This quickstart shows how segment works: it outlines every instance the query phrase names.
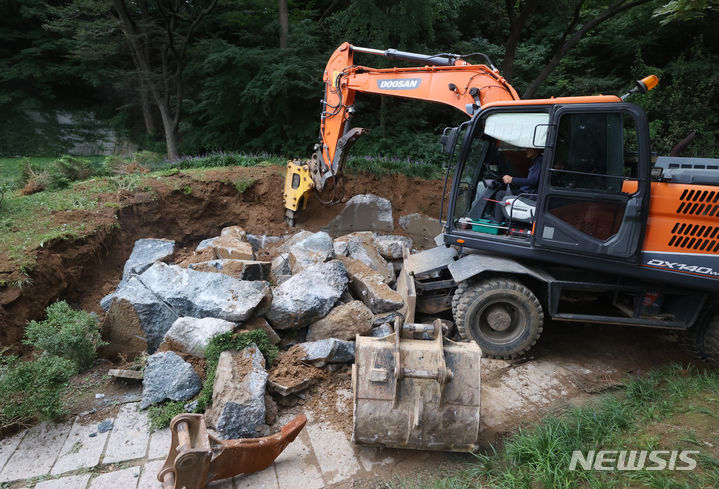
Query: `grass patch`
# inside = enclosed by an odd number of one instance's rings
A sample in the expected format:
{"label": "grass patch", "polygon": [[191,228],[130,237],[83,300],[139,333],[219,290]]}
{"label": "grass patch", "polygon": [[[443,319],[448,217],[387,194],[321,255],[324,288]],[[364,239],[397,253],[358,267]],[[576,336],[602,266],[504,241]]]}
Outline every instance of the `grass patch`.
{"label": "grass patch", "polygon": [[[388,483],[387,488],[491,488],[495,489],[626,488],[689,488],[719,487],[719,424],[716,418],[719,414],[719,404],[716,394],[719,389],[719,374],[674,365],[650,372],[648,376],[630,378],[621,392],[608,394],[582,407],[574,408],[560,416],[547,418],[531,428],[519,430],[508,439],[501,448],[476,456],[477,461],[461,474],[442,479],[413,481],[401,480]],[[605,471],[585,470],[579,465],[575,471],[570,470],[572,451],[579,450],[585,454],[590,450],[699,450],[696,469],[691,471],[648,470],[628,471]],[[645,467],[655,465],[647,460]],[[668,461],[669,454],[662,457]]]}
{"label": "grass patch", "polygon": [[373,157],[367,156],[363,157],[353,156],[349,156],[347,163],[347,168],[353,172],[366,173],[379,177],[395,174],[402,174],[412,178],[419,178],[431,180],[436,180],[444,177],[445,171],[440,166],[433,164],[421,162],[414,162],[407,160],[401,160],[383,157]]}
{"label": "grass patch", "polygon": [[271,343],[266,333],[261,330],[254,330],[245,332],[237,333],[229,332],[213,337],[205,351],[205,356],[207,363],[206,378],[201,391],[197,399],[198,402],[196,412],[203,412],[212,402],[212,395],[216,370],[220,355],[223,351],[234,350],[241,350],[254,343],[260,350],[265,358],[267,369],[271,366],[279,352],[276,346]]}
{"label": "grass patch", "polygon": [[238,193],[242,194],[243,193],[254,185],[256,179],[244,177],[246,178],[240,178],[234,181],[233,185],[236,189]]}
{"label": "grass patch", "polygon": [[183,401],[168,401],[161,404],[153,405],[147,409],[147,413],[150,423],[150,428],[151,432],[167,427],[174,417],[185,412],[184,406],[187,402]]}

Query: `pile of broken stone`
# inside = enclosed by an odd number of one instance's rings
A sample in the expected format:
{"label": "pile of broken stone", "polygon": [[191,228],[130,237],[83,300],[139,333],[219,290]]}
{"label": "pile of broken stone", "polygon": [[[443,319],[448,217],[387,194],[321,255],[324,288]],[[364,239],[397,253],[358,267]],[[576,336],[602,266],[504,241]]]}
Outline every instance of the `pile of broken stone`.
{"label": "pile of broken stone", "polygon": [[[202,389],[202,381],[188,360],[188,355],[201,359],[212,337],[230,331],[263,329],[272,342],[290,350],[299,362],[316,367],[330,367],[353,362],[355,335],[385,336],[393,331],[390,324],[403,304],[402,296],[392,288],[402,261],[403,249],[412,247],[411,238],[395,235],[378,235],[373,232],[355,232],[332,239],[328,233],[303,231],[282,237],[248,235],[240,226],[225,227],[219,236],[202,241],[192,255],[177,263],[168,263],[175,250],[175,242],[161,239],[141,239],[136,242],[116,291],[103,299],[100,304],[107,312],[102,325],[103,338],[109,342],[106,353],[128,356],[146,351],[150,354],[144,372],[141,409],[166,400],[191,401]],[[268,432],[266,421],[276,409],[272,396],[281,401],[288,396],[295,397],[314,382],[312,378],[277,379],[267,372],[264,357],[254,344],[241,351],[226,351],[221,354],[215,376],[212,406],[205,413],[207,423],[224,439],[261,436]],[[258,255],[275,257],[270,261],[256,260]],[[193,410],[192,402],[185,409]]]}

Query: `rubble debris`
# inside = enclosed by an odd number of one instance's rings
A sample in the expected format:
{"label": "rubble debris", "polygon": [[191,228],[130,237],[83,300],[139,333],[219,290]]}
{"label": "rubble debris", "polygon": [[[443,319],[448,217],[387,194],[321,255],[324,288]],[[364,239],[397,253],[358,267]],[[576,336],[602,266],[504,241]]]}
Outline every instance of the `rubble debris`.
{"label": "rubble debris", "polygon": [[300,359],[304,362],[308,362],[317,367],[322,367],[328,364],[341,363],[350,363],[354,361],[355,349],[354,342],[341,340],[334,338],[302,343],[292,348],[297,348],[303,350],[306,354]]}
{"label": "rubble debris", "polygon": [[372,328],[367,336],[374,337],[383,337],[393,333],[393,327],[388,323],[383,323],[382,325]]}
{"label": "rubble debris", "polygon": [[254,254],[251,244],[231,234],[226,235],[215,238],[211,246],[218,258],[227,259],[231,259],[254,260]]}
{"label": "rubble debris", "polygon": [[163,344],[169,343],[176,347],[182,347],[182,353],[186,353],[199,358],[205,358],[204,353],[210,341],[214,336],[231,331],[236,327],[235,323],[216,318],[204,318],[182,317],[176,320],[164,336]]}
{"label": "rubble debris", "polygon": [[350,288],[354,296],[363,301],[369,308],[375,314],[396,310],[400,308],[404,303],[401,295],[395,291],[383,282],[383,277],[366,265],[358,260],[347,257],[339,257],[340,261],[344,264],[350,277]]}
{"label": "rubble debris", "polygon": [[290,249],[297,243],[314,234],[306,230],[302,230],[302,231],[286,237],[283,243],[277,247],[276,251],[280,254],[289,253]]}
{"label": "rubble debris", "polygon": [[[140,274],[150,267],[153,263],[169,256],[174,252],[175,241],[163,239],[139,239],[134,244],[133,249],[128,259],[125,263],[122,277],[117,289],[120,289],[133,276]],[[101,299],[100,304],[105,311],[109,310],[110,305],[116,293],[111,293]]]}
{"label": "rubble debris", "polygon": [[143,378],[143,372],[138,370],[118,369],[111,369],[107,372],[109,376],[121,379],[142,380]]}
{"label": "rubble debris", "polygon": [[394,267],[385,260],[379,253],[375,246],[374,233],[370,232],[357,232],[339,237],[334,240],[335,253],[339,256],[347,256],[360,261],[371,268],[382,276],[384,282],[388,284],[392,283],[395,279]]}
{"label": "rubble debris", "polygon": [[302,363],[307,354],[299,345],[295,345],[285,352],[280,355],[269,373],[268,384],[269,389],[283,397],[283,398],[302,391],[315,384],[319,380],[324,378],[324,373],[316,367]]}
{"label": "rubble debris", "polygon": [[334,260],[329,262],[314,265],[293,276],[274,289],[272,303],[266,317],[272,327],[279,330],[302,327],[310,324],[325,316],[334,306],[346,288],[348,280],[346,268],[341,262]]}
{"label": "rubble debris", "polygon": [[309,328],[306,339],[308,341],[312,341],[330,338],[336,338],[344,340],[353,340],[357,334],[363,335],[369,332],[372,327],[372,323],[374,316],[364,303],[358,300],[354,300],[349,303],[337,306],[329,312],[327,316],[312,324]]}
{"label": "rubble debris", "polygon": [[264,317],[256,317],[246,322],[242,325],[242,329],[250,331],[259,329],[264,331],[267,335],[271,343],[275,345],[279,343],[281,339],[274,329],[272,328]]}
{"label": "rubble debris", "polygon": [[291,270],[289,260],[289,253],[283,253],[283,254],[274,258],[271,263],[271,270],[270,274],[271,278],[277,282],[277,277],[280,275],[291,275]]}
{"label": "rubble debris", "polygon": [[201,241],[197,246],[195,250],[197,252],[203,251],[203,250],[212,248],[212,245],[216,237],[212,237]]}
{"label": "rubble debris", "polygon": [[185,362],[181,357],[172,351],[152,354],[148,358],[144,373],[142,398],[140,402],[140,409],[144,409],[153,404],[169,399],[175,401],[188,400],[195,396],[202,389],[202,382],[190,363]]}
{"label": "rubble debris", "polygon": [[391,204],[389,200],[372,194],[360,194],[353,197],[347,202],[342,210],[323,230],[334,236],[338,236],[356,231],[394,231],[394,224]]}
{"label": "rubble debris", "polygon": [[104,433],[110,431],[114,428],[114,422],[112,419],[108,419],[101,422],[97,425],[97,432],[100,433]]}
{"label": "rubble debris", "polygon": [[397,317],[402,317],[402,314],[398,312],[393,312],[375,316],[373,322],[373,327],[378,327],[385,323],[392,325],[394,324]]}
{"label": "rubble debris", "polygon": [[415,213],[399,217],[399,226],[412,238],[416,246],[420,248],[429,248],[437,246],[433,238],[442,232],[442,227],[439,220],[419,213]]}
{"label": "rubble debris", "polygon": [[235,322],[244,321],[250,318],[255,311],[264,309],[271,300],[271,292],[267,283],[262,281],[242,281],[220,273],[200,272],[158,262],[140,276],[141,281],[166,303],[170,305],[179,315],[199,318],[213,317]]}
{"label": "rubble debris", "polygon": [[246,241],[247,232],[240,226],[230,226],[222,229],[219,237],[230,237],[238,239],[242,241]]}
{"label": "rubble debris", "polygon": [[103,321],[101,328],[102,337],[109,344],[102,349],[103,355],[111,355],[119,353],[136,354],[146,350],[151,353],[155,351],[161,342],[166,332],[179,316],[173,309],[141,282],[138,277],[131,277],[124,286],[119,289],[106,316]]}
{"label": "rubble debris", "polygon": [[192,264],[205,262],[215,260],[217,259],[214,249],[210,247],[206,247],[201,250],[193,252],[193,254],[176,264],[183,268],[188,268]]}
{"label": "rubble debris", "polygon": [[395,235],[376,235],[374,238],[375,245],[380,255],[387,260],[401,260],[403,257],[403,249],[411,250],[413,243],[411,238],[405,236]]}
{"label": "rubble debris", "polygon": [[265,404],[265,391],[268,374],[265,370],[265,359],[257,346],[253,344],[240,351],[224,351],[220,356],[216,371],[212,398],[213,402],[212,406],[205,414],[209,424],[217,429],[224,439],[251,438],[262,436],[267,429],[265,422],[266,409]]}
{"label": "rubble debris", "polygon": [[324,232],[319,232],[310,235],[304,239],[296,243],[290,248],[289,255],[289,262],[292,274],[296,274],[310,266],[327,261],[334,258],[333,242],[329,235]]}
{"label": "rubble debris", "polygon": [[270,245],[281,242],[282,238],[278,236],[258,235],[251,234],[247,234],[246,239],[251,245],[254,251],[257,252],[265,248]]}
{"label": "rubble debris", "polygon": [[218,259],[214,260],[189,264],[187,268],[203,272],[223,273],[240,280],[246,280],[253,281],[270,279],[271,262],[262,261],[231,259]]}

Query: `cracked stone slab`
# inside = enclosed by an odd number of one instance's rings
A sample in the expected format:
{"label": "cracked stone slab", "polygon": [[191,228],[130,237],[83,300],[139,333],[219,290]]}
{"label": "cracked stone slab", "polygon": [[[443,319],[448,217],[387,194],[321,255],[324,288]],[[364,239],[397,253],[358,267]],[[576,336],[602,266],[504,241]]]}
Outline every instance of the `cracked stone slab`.
{"label": "cracked stone slab", "polygon": [[[57,475],[81,468],[90,468],[98,465],[106,441],[110,432],[99,433],[97,429],[97,423],[83,424],[80,421],[80,417],[76,419],[52,469],[51,474]],[[92,433],[97,433],[94,437],[88,436]]]}
{"label": "cracked stone slab", "polygon": [[137,466],[126,469],[102,474],[94,478],[90,484],[89,489],[116,489],[120,488],[125,489],[132,489],[137,487],[139,476],[140,476],[141,466]]}
{"label": "cracked stone slab", "polygon": [[352,446],[347,439],[344,433],[335,429],[328,423],[318,423],[307,426],[307,431],[320,467],[327,484],[334,484],[348,479],[362,469],[356,457]]}
{"label": "cracked stone slab", "polygon": [[67,476],[58,479],[54,479],[40,482],[34,486],[34,489],[84,489],[92,474],[82,474],[80,475]]}
{"label": "cracked stone slab", "polygon": [[8,461],[0,474],[0,483],[45,475],[49,472],[69,433],[71,428],[69,424],[58,425],[44,422],[30,429]]}
{"label": "cracked stone slab", "polygon": [[149,422],[146,413],[142,412],[138,410],[138,403],[130,403],[122,406],[115,420],[108,442],[106,452],[102,463],[113,463],[126,461],[145,457],[147,451],[149,438]]}

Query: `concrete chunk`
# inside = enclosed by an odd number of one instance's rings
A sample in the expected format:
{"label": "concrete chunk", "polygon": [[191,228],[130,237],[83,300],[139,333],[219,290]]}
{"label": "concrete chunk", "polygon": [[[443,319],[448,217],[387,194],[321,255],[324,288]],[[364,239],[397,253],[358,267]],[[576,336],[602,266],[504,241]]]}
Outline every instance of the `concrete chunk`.
{"label": "concrete chunk", "polygon": [[199,358],[204,358],[204,353],[210,341],[214,336],[234,330],[235,323],[215,318],[203,318],[181,317],[176,320],[164,336],[164,342],[170,342],[173,347],[181,347],[183,353],[187,353]]}
{"label": "concrete chunk", "polygon": [[270,276],[276,283],[279,282],[277,278],[281,275],[291,275],[291,270],[289,260],[289,253],[283,253],[282,255],[278,256],[272,260],[271,265],[271,269]]}
{"label": "concrete chunk", "polygon": [[371,194],[361,194],[353,197],[347,202],[342,210],[323,230],[333,236],[337,236],[356,231],[394,231],[394,226],[391,202],[384,198]]}
{"label": "concrete chunk", "polygon": [[171,255],[174,251],[175,242],[171,240],[159,239],[140,239],[135,242],[132,253],[124,266],[122,282],[126,282],[131,276],[140,274],[150,267],[155,262]]}
{"label": "concrete chunk", "polygon": [[403,258],[403,249],[411,250],[413,243],[412,239],[406,236],[394,235],[376,235],[374,239],[375,246],[382,257],[388,260],[399,260]]}
{"label": "concrete chunk", "polygon": [[195,396],[202,388],[202,383],[199,377],[190,364],[186,362],[178,355],[171,351],[153,354],[149,357],[144,372],[142,399],[140,403],[140,409],[144,409],[153,404],[169,399],[175,401],[188,400]]}
{"label": "concrete chunk", "polygon": [[246,240],[247,232],[240,226],[229,226],[231,227],[226,227],[221,230],[220,237],[230,237],[238,239],[243,241]]}
{"label": "concrete chunk", "polygon": [[258,280],[270,280],[271,262],[249,260],[229,259],[219,259],[204,262],[189,264],[188,268],[194,270],[203,272],[222,273],[241,280],[247,280],[251,281]]}
{"label": "concrete chunk", "polygon": [[259,329],[264,331],[267,334],[268,338],[272,344],[277,344],[282,340],[279,336],[269,324],[264,317],[255,317],[242,325],[242,329],[250,331]]}
{"label": "concrete chunk", "polygon": [[328,234],[324,232],[317,232],[296,243],[290,248],[289,255],[289,262],[292,273],[296,274],[310,266],[318,263],[322,263],[333,258],[334,253],[332,240]]}
{"label": "concrete chunk", "polygon": [[395,274],[393,265],[389,264],[380,254],[375,245],[375,237],[373,232],[356,232],[334,239],[334,247],[343,251],[337,255],[343,255],[360,261],[375,271],[383,277],[383,281],[389,284],[395,280]]}
{"label": "concrete chunk", "polygon": [[266,318],[275,329],[299,328],[310,324],[327,315],[334,306],[346,288],[348,280],[345,266],[336,260],[312,266],[293,276],[274,289],[274,297]]}
{"label": "concrete chunk", "polygon": [[258,235],[251,234],[247,234],[246,237],[247,241],[251,244],[254,251],[256,252],[261,250],[265,248],[270,245],[281,242],[282,238],[278,236]]}
{"label": "concrete chunk", "polygon": [[165,302],[173,307],[180,315],[198,318],[213,317],[235,322],[244,321],[250,318],[256,311],[264,309],[270,301],[271,293],[268,283],[260,281],[244,281],[219,273],[200,272],[162,263],[156,263],[140,276],[143,283]]}
{"label": "concrete chunk", "polygon": [[290,249],[297,243],[312,235],[314,233],[304,230],[301,231],[293,235],[285,237],[283,243],[277,247],[277,252],[281,254],[285,253],[289,253]]}
{"label": "concrete chunk", "polygon": [[231,259],[254,260],[254,253],[251,246],[248,242],[244,241],[237,237],[230,235],[220,236],[214,240],[211,246],[218,258],[227,259]]}
{"label": "concrete chunk", "polygon": [[436,246],[434,237],[442,232],[442,227],[439,220],[419,213],[415,213],[399,217],[399,226],[412,238],[416,246],[420,248],[430,248]]}
{"label": "concrete chunk", "polygon": [[216,372],[213,393],[213,407],[205,414],[209,424],[217,429],[225,439],[250,438],[261,436],[265,428],[265,391],[268,374],[265,370],[265,363],[263,355],[255,345],[251,345],[241,351],[225,351],[220,356]]}
{"label": "concrete chunk", "polygon": [[[104,354],[112,355],[117,353],[136,354],[146,349],[150,352],[154,352],[160,344],[165,333],[179,316],[175,310],[167,304],[156,294],[142,283],[138,277],[131,277],[124,286],[119,289],[106,316],[103,321],[101,328],[103,339],[109,343],[103,349]],[[157,264],[166,267],[164,263]]]}
{"label": "concrete chunk", "polygon": [[400,308],[404,303],[401,295],[383,282],[382,276],[360,261],[347,257],[340,257],[340,259],[345,265],[348,274],[350,278],[350,287],[354,296],[363,301],[372,312],[376,314],[396,310]]}
{"label": "concrete chunk", "polygon": [[350,363],[354,361],[355,353],[355,349],[354,342],[341,340],[334,338],[302,343],[298,346],[304,350],[306,354],[301,360],[307,362],[317,367],[322,367],[328,364],[341,363]]}
{"label": "concrete chunk", "polygon": [[312,341],[330,338],[336,338],[344,340],[353,340],[357,334],[363,335],[370,331],[374,315],[372,313],[362,301],[355,300],[353,301],[336,307],[326,316],[310,326],[307,335],[307,341]]}

